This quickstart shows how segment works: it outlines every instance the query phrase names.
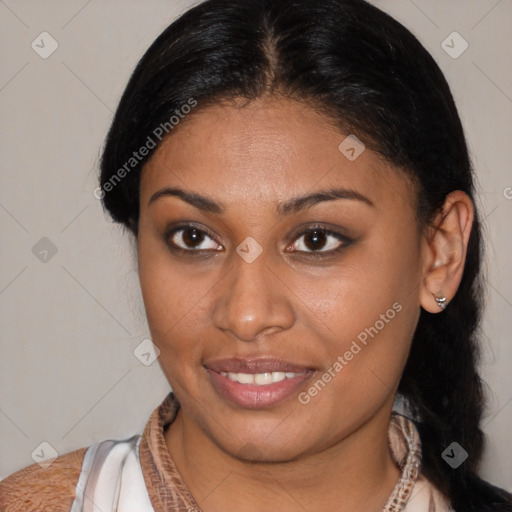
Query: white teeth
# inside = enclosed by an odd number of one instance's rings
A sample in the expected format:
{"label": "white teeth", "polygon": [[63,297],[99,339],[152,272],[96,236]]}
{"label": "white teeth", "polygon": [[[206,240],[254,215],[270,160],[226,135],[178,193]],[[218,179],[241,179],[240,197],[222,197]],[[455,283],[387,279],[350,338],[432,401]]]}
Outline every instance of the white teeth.
{"label": "white teeth", "polygon": [[253,384],[255,379],[253,374],[249,374],[237,373],[239,374],[234,374],[239,383],[244,384]]}
{"label": "white teeth", "polygon": [[255,384],[262,385],[271,384],[273,381],[272,376],[272,372],[267,372],[263,373],[258,373],[254,375],[254,380]]}
{"label": "white teeth", "polygon": [[272,378],[273,382],[279,382],[286,379],[286,373],[284,372],[272,372]]}
{"label": "white teeth", "polygon": [[242,384],[254,384],[263,386],[300,376],[306,373],[305,371],[300,373],[288,372],[268,372],[252,374],[243,373],[225,372],[219,372],[222,376],[226,377],[235,382]]}

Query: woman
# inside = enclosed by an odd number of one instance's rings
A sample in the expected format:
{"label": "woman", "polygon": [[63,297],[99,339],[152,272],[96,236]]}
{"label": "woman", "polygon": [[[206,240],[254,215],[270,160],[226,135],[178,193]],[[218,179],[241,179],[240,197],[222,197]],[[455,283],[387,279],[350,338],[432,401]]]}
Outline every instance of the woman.
{"label": "woman", "polygon": [[[126,440],[104,441],[57,458],[45,471],[35,464],[10,476],[1,485],[1,510],[103,511],[226,510],[429,511],[512,510],[511,496],[476,476],[484,444],[480,423],[484,399],[477,369],[477,330],[481,312],[479,215],[475,207],[472,171],[461,123],[448,86],[436,63],[411,33],[387,15],[362,0],[208,0],[183,15],[160,35],[139,63],[120,102],[103,153],[99,193],[111,217],[128,228],[137,242],[140,282],[153,343],[159,348],[159,362],[173,390],[153,413],[143,433]],[[401,399],[404,415],[392,408]]]}

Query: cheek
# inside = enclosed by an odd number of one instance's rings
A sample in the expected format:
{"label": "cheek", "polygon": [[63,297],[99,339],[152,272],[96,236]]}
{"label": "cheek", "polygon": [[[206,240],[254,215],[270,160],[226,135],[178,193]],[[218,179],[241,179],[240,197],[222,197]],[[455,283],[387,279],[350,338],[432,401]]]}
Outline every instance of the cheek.
{"label": "cheek", "polygon": [[[413,248],[397,244],[391,244],[385,239],[380,240],[375,237],[371,241],[363,242],[353,250],[349,250],[338,266],[331,267],[321,274],[310,276],[303,272],[288,272],[289,287],[297,294],[306,307],[302,309],[326,336],[335,346],[342,340],[352,340],[361,332],[379,322],[378,326],[391,317],[395,319],[395,310],[392,304],[399,303],[403,308],[411,302],[416,306],[416,297],[411,291],[418,287],[419,279],[417,256]],[[390,321],[385,324],[386,328],[393,323],[397,332],[409,328],[407,323]],[[401,315],[411,319],[411,314]]]}
{"label": "cheek", "polygon": [[200,363],[203,348],[207,342],[205,332],[211,317],[208,307],[209,292],[221,277],[214,272],[201,272],[173,261],[164,246],[142,233],[139,237],[139,278],[148,324],[153,342],[160,350],[159,361],[167,375],[172,374],[185,373]]}
{"label": "cheek", "polygon": [[336,373],[342,372],[349,380],[364,381],[370,371],[385,375],[387,380],[399,372],[405,360],[412,333],[415,314],[410,302],[397,284],[388,278],[386,272],[377,272],[374,276],[369,270],[360,276],[355,272],[349,277],[345,275],[336,280],[327,279],[310,287],[303,288],[301,297],[305,306],[301,311],[308,317],[303,321],[317,332],[312,337],[321,341],[319,349],[323,354],[322,360],[325,368],[331,368],[338,360],[343,368],[338,365]]}
{"label": "cheek", "polygon": [[180,280],[180,274],[176,272],[168,255],[158,242],[141,229],[138,244],[139,278],[147,318],[153,341],[161,350],[166,339],[171,339],[178,324],[186,317],[187,309],[187,297],[191,297],[190,286],[184,287],[184,283]]}
{"label": "cheek", "polygon": [[[310,317],[316,324],[323,339],[325,370],[319,377],[325,376],[331,391],[325,394],[325,403],[343,395],[346,400],[356,407],[363,398],[370,401],[382,399],[397,385],[407,358],[412,338],[419,316],[417,296],[413,293],[419,282],[418,257],[414,247],[388,243],[390,238],[379,240],[374,238],[371,247],[362,247],[346,258],[343,265],[329,277],[302,287],[300,293]],[[324,389],[320,382],[317,390]],[[319,391],[311,390],[314,395]]]}

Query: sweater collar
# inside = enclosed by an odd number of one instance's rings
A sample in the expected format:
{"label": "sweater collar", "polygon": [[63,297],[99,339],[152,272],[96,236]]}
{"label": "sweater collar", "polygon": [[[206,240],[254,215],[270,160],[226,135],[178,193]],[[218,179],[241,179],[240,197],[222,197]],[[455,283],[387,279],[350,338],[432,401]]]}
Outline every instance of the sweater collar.
{"label": "sweater collar", "polygon": [[[170,392],[152,414],[143,432],[139,452],[142,470],[152,504],[156,512],[163,512],[169,510],[188,510],[197,512],[201,510],[186,486],[168,450],[164,437],[164,432],[176,417],[180,405],[174,394]],[[428,511],[443,512],[449,509],[445,499],[420,472],[421,460],[421,444],[419,435],[415,425],[409,418],[393,411],[391,415],[388,432],[388,445],[391,455],[401,472],[400,476],[381,512],[393,512],[404,511],[419,512]]]}

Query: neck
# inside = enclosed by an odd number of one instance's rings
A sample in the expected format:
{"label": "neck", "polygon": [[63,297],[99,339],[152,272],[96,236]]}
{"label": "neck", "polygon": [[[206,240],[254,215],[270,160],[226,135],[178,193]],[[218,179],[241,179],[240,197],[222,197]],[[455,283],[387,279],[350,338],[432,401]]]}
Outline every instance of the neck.
{"label": "neck", "polygon": [[297,460],[280,463],[247,463],[221,450],[180,407],[175,420],[165,434],[167,447],[186,485],[204,512],[217,512],[236,509],[240,512],[257,512],[267,508],[291,512],[309,510],[322,510],[331,512],[380,511],[400,476],[400,472],[390,454],[387,442],[388,423],[392,405],[387,404],[374,416],[355,431],[326,450]]}

